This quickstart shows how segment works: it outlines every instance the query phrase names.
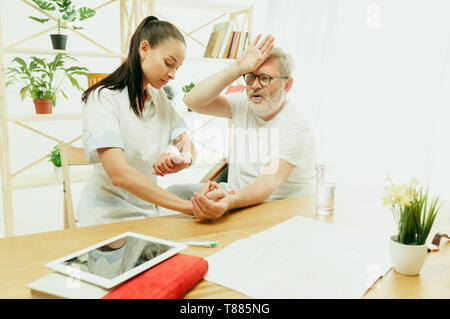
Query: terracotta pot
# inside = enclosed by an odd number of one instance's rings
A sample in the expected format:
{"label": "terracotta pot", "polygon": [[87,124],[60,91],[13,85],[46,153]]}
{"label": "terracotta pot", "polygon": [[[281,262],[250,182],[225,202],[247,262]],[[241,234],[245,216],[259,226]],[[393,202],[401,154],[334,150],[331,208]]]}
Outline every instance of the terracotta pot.
{"label": "terracotta pot", "polygon": [[390,255],[393,266],[394,269],[398,272],[405,275],[418,275],[421,270],[423,265],[426,258],[428,249],[426,244],[420,245],[405,245],[400,243],[396,241],[397,237],[396,234],[390,238],[390,248],[389,246]]}
{"label": "terracotta pot", "polygon": [[33,100],[33,101],[35,105],[36,114],[51,114],[52,112],[52,100],[50,99],[35,99],[37,100]]}

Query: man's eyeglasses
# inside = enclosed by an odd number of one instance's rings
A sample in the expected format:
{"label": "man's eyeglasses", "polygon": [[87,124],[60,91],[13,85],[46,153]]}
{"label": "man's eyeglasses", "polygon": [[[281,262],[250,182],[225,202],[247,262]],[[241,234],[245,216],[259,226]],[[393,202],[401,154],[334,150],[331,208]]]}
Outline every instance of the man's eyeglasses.
{"label": "man's eyeglasses", "polygon": [[290,77],[286,76],[281,76],[273,77],[269,75],[265,74],[262,74],[256,75],[252,73],[247,73],[243,75],[244,79],[244,80],[248,85],[252,85],[256,79],[257,77],[261,86],[267,86],[271,83],[272,79],[287,79]]}

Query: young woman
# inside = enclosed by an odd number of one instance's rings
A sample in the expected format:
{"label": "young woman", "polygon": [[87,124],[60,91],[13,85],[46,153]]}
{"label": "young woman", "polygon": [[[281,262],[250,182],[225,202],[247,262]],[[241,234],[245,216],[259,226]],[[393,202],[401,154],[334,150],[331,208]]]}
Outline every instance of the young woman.
{"label": "young woman", "polygon": [[[80,226],[84,226],[157,216],[159,206],[192,215],[192,204],[157,186],[156,176],[179,171],[191,165],[195,155],[193,145],[186,133],[186,126],[183,120],[174,110],[162,88],[167,82],[175,78],[175,73],[185,58],[186,44],[184,38],[177,28],[168,22],[149,16],[141,22],[131,39],[128,56],[121,66],[106,78],[92,86],[83,93],[83,121],[82,138],[87,157],[94,167],[94,173],[83,190],[76,214]],[[166,152],[171,145],[172,153]]]}

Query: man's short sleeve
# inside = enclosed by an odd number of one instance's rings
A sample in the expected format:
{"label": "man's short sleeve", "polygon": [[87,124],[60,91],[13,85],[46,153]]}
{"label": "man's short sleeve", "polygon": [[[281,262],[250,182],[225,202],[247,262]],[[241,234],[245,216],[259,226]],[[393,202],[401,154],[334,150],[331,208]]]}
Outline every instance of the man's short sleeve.
{"label": "man's short sleeve", "polygon": [[115,104],[114,95],[100,94],[100,98],[98,95],[98,91],[92,92],[87,101],[83,106],[83,124],[82,133],[83,143],[86,155],[90,163],[96,163],[100,161],[98,156],[97,149],[109,147],[116,147],[124,149],[120,128],[119,120],[115,110]]}
{"label": "man's short sleeve", "polygon": [[291,123],[281,128],[279,139],[280,146],[279,147],[279,156],[276,156],[300,168],[307,168],[311,161],[315,162],[315,142],[312,131],[308,124],[305,122],[301,122],[295,123],[293,120]]}

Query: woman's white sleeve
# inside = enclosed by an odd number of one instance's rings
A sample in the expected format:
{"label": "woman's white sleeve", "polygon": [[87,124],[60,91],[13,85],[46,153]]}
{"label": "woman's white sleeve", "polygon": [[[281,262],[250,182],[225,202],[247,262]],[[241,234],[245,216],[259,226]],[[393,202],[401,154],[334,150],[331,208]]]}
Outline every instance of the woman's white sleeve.
{"label": "woman's white sleeve", "polygon": [[82,135],[83,143],[86,155],[90,163],[96,163],[100,161],[98,156],[97,149],[111,147],[116,147],[124,149],[120,128],[118,116],[114,110],[115,106],[113,97],[102,95],[99,99],[97,92],[93,92],[84,106],[83,104],[83,122]]}

